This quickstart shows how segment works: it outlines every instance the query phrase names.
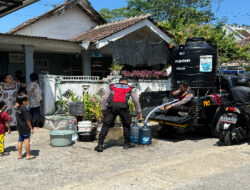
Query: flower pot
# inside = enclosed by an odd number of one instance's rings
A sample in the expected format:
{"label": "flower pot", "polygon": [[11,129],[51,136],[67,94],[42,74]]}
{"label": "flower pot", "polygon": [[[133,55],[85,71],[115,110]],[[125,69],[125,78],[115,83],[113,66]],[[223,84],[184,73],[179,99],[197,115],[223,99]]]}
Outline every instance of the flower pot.
{"label": "flower pot", "polygon": [[120,75],[120,71],[112,71],[112,75],[115,76],[119,76]]}

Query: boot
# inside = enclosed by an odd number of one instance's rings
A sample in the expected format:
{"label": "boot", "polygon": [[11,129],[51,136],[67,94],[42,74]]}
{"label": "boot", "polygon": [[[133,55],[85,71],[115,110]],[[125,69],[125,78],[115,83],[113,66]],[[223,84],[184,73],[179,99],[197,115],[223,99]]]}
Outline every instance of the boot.
{"label": "boot", "polygon": [[123,147],[123,149],[125,149],[134,148],[136,145],[132,143],[125,143]]}
{"label": "boot", "polygon": [[98,152],[103,152],[103,144],[99,143],[98,144],[95,148],[94,150]]}

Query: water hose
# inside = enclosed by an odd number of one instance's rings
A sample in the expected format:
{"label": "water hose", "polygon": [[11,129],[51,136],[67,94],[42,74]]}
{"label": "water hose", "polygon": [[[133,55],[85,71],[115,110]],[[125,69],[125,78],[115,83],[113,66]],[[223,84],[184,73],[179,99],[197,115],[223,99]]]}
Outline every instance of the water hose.
{"label": "water hose", "polygon": [[166,107],[164,106],[172,104],[178,101],[180,100],[178,99],[174,99],[174,100],[163,104],[158,106],[151,111],[147,116],[144,123],[144,126],[146,126],[146,124],[151,114],[157,110],[162,107]]}
{"label": "water hose", "polygon": [[[58,89],[59,89],[60,101],[62,101],[62,95],[61,84],[60,77],[57,77],[56,81]],[[59,112],[60,110],[61,112],[62,107],[61,109],[61,105],[58,110],[53,114],[53,116],[57,115]]]}

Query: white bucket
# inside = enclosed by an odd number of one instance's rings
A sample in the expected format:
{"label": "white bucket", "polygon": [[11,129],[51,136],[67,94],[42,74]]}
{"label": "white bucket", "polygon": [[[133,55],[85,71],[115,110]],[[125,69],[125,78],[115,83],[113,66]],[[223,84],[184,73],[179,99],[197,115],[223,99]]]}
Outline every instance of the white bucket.
{"label": "white bucket", "polygon": [[78,122],[78,132],[91,132],[92,130],[92,122],[90,121],[80,121],[82,122]]}

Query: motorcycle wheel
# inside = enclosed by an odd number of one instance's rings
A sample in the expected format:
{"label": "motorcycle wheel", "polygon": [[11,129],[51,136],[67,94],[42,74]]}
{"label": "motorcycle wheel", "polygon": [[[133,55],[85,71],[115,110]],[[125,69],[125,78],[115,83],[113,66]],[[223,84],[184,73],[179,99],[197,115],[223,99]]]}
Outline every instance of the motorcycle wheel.
{"label": "motorcycle wheel", "polygon": [[219,121],[220,117],[218,117],[216,124],[216,126],[212,126],[211,129],[211,135],[216,138],[219,138],[220,137],[219,124],[220,124]]}
{"label": "motorcycle wheel", "polygon": [[229,146],[230,145],[232,144],[232,135],[230,130],[228,131],[227,131],[225,135],[223,140],[225,145]]}

